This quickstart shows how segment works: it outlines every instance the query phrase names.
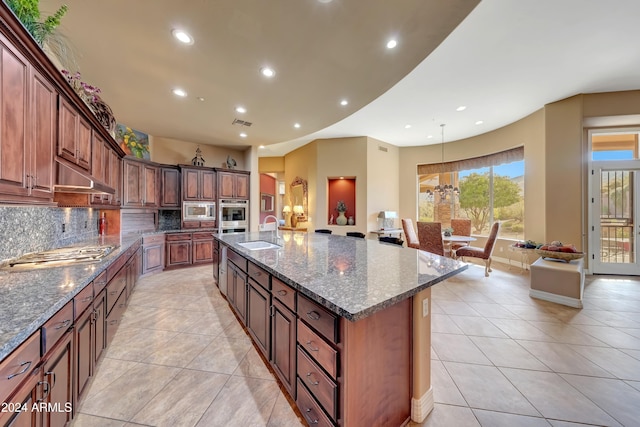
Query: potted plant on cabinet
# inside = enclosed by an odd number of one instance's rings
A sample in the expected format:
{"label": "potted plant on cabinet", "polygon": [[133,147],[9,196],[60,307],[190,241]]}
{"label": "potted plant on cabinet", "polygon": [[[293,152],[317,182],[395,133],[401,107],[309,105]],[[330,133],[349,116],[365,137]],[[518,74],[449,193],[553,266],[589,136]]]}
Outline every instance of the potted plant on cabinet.
{"label": "potted plant on cabinet", "polygon": [[339,200],[337,204],[336,211],[338,211],[338,216],[336,220],[336,224],[339,225],[346,225],[348,220],[347,219],[345,215],[346,210],[347,212],[347,207],[343,200]]}

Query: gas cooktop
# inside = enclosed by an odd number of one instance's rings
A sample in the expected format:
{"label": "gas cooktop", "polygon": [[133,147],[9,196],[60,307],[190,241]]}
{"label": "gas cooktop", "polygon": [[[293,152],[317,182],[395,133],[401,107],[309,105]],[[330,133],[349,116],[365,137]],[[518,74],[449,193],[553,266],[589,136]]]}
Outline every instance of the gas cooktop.
{"label": "gas cooktop", "polygon": [[110,245],[101,245],[97,246],[67,247],[46,251],[31,253],[25,255],[9,263],[5,270],[22,270],[42,268],[47,268],[72,265],[79,263],[87,263],[99,261],[110,253],[118,246]]}

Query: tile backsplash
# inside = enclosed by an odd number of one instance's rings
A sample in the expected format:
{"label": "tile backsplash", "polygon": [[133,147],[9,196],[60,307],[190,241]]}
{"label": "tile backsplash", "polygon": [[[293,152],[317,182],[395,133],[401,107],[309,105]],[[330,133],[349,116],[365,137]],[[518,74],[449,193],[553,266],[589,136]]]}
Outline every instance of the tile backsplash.
{"label": "tile backsplash", "polygon": [[98,232],[98,210],[89,208],[61,208],[39,207],[0,207],[0,261],[18,257],[25,253],[45,250],[72,245],[80,241],[96,237]]}

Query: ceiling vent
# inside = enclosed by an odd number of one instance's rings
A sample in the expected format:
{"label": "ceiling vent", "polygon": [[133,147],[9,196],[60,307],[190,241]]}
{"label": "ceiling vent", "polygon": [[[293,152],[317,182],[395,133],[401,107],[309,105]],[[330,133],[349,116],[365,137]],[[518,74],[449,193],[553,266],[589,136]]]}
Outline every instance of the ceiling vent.
{"label": "ceiling vent", "polygon": [[387,147],[381,146],[379,145],[378,147],[379,151],[388,152],[388,148]]}
{"label": "ceiling vent", "polygon": [[232,123],[233,125],[237,125],[249,127],[252,125],[252,122],[250,122],[235,118],[233,122]]}

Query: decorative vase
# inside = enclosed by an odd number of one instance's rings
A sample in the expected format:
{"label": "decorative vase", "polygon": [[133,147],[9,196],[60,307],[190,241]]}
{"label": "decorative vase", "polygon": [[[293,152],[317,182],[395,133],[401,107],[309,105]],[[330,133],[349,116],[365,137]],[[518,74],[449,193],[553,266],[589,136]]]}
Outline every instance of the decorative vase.
{"label": "decorative vase", "polygon": [[349,216],[348,219],[348,225],[354,225],[355,223],[353,216]]}
{"label": "decorative vase", "polygon": [[346,225],[348,220],[347,219],[344,211],[340,211],[338,216],[336,220],[336,224],[341,226]]}

